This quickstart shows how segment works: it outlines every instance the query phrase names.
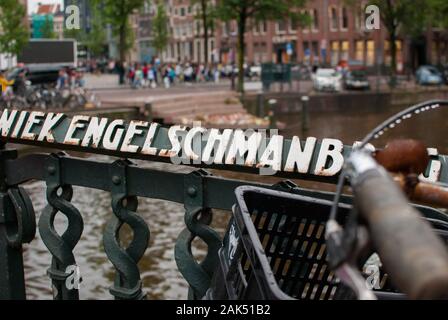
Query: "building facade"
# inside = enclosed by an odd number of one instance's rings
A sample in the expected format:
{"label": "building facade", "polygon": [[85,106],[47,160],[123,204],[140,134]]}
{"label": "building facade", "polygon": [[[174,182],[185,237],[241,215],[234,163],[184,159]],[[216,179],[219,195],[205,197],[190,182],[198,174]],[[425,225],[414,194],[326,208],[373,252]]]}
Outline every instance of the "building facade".
{"label": "building facade", "polygon": [[54,34],[57,39],[63,39],[64,35],[64,14],[59,4],[39,4],[36,11],[30,16],[31,37],[35,39],[43,38],[42,29],[45,24],[50,24],[53,30]]}
{"label": "building facade", "polygon": [[[279,21],[251,22],[249,30],[245,35],[246,53],[245,60],[247,64],[267,62],[284,63],[288,62],[335,66],[341,61],[352,61],[370,68],[390,65],[391,57],[387,30],[382,24],[379,30],[367,30],[364,9],[368,1],[360,0],[357,7],[349,7],[344,0],[310,0],[303,11],[309,14],[312,21],[308,27],[301,27],[297,22],[286,19]],[[164,61],[177,62],[182,61],[203,62],[205,53],[202,25],[196,18],[198,8],[188,0],[168,0],[166,7],[169,18],[170,38],[169,43],[163,55]],[[416,40],[406,35],[400,35],[397,41],[397,68],[399,72],[414,69],[420,65],[430,63],[437,64],[448,63],[448,37],[446,31],[429,28],[425,35]],[[237,27],[236,22],[224,22],[216,21],[214,29],[209,37],[209,62],[232,63],[236,61]]]}
{"label": "building facade", "polygon": [[[163,60],[167,62],[194,62],[199,63],[205,61],[205,50],[204,29],[201,22],[196,18],[200,12],[198,4],[193,5],[190,0],[170,0],[166,2],[166,8],[169,21],[169,30],[170,38],[167,48],[163,54]],[[218,58],[217,51],[214,28],[210,28],[209,32],[208,47],[208,62],[218,62]]]}

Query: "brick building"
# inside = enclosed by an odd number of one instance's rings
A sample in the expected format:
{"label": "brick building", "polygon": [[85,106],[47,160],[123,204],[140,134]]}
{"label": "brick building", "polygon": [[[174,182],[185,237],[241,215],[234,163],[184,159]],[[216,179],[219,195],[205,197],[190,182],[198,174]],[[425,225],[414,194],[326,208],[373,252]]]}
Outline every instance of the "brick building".
{"label": "brick building", "polygon": [[[205,60],[204,30],[200,21],[195,18],[199,11],[198,5],[192,5],[190,0],[168,0],[166,3],[167,13],[169,20],[169,28],[170,38],[169,43],[163,55],[164,61],[171,62],[177,62],[181,61],[204,62]],[[216,49],[215,35],[213,30],[209,30],[208,49],[208,62],[217,62],[219,58]]]}
{"label": "brick building", "polygon": [[[340,60],[351,60],[369,67],[388,65],[391,60],[387,29],[383,26],[378,30],[366,30],[364,8],[368,1],[360,0],[358,8],[348,7],[343,0],[310,0],[305,9],[312,18],[312,24],[304,29],[293,21],[284,20],[253,23],[245,36],[246,42],[246,54],[245,61],[249,63],[274,62],[287,62],[336,65]],[[164,54],[165,61],[184,61],[203,62],[204,58],[203,30],[199,21],[195,19],[196,9],[189,0],[167,0],[167,11],[170,21],[170,42]],[[397,67],[399,71],[414,69],[419,65],[427,63],[448,63],[448,37],[444,30],[432,29],[419,39],[411,39],[403,34],[397,41]],[[236,47],[237,27],[235,22],[222,22],[216,21],[214,31],[210,34],[209,45],[210,61],[229,63],[236,60]]]}
{"label": "brick building", "polygon": [[[251,29],[246,34],[246,63],[257,63],[270,61],[275,62],[303,62],[320,65],[322,64],[337,65],[340,60],[355,60],[364,65],[370,67],[390,62],[390,55],[388,51],[387,30],[383,27],[378,30],[368,31],[365,27],[365,19],[361,0],[358,9],[347,7],[342,0],[318,0],[309,2],[305,9],[310,16],[312,21],[310,26],[303,28],[293,21],[289,20],[273,21],[254,23]],[[236,25],[233,23],[221,24],[217,31],[217,37],[220,48],[220,56],[224,63],[234,58],[231,53],[235,51],[236,35]],[[396,42],[398,49],[397,55],[398,69],[403,70],[405,61],[408,61],[408,53],[404,48],[405,39],[401,39]]]}

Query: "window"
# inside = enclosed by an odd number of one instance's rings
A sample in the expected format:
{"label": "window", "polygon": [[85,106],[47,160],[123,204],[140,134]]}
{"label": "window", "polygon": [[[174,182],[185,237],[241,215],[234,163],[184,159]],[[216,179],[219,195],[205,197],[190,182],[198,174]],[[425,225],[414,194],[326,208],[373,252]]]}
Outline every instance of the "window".
{"label": "window", "polygon": [[266,21],[261,21],[259,22],[254,24],[254,33],[257,34],[265,34],[267,30],[267,25]]}
{"label": "window", "polygon": [[313,9],[310,11],[312,22],[311,27],[313,31],[318,31],[319,27],[319,20],[318,11],[317,9]]}
{"label": "window", "polygon": [[266,21],[262,21],[261,23],[260,21],[260,33],[265,34],[267,31],[267,23]]}
{"label": "window", "polygon": [[195,25],[196,35],[200,35],[201,33],[201,27],[200,22],[196,20],[195,23]]}
{"label": "window", "polygon": [[349,21],[348,20],[348,12],[346,7],[342,7],[341,10],[341,29],[343,30],[347,30],[348,28]]}
{"label": "window", "polygon": [[344,60],[347,61],[349,60],[349,41],[342,41],[341,44],[340,60]]}
{"label": "window", "polygon": [[223,36],[227,36],[229,32],[229,22],[223,22],[222,25],[222,34]]}
{"label": "window", "polygon": [[310,49],[309,42],[303,42],[303,54],[305,58],[306,61],[309,61],[310,59],[311,54]]}
{"label": "window", "polygon": [[292,17],[291,19],[290,17],[289,29],[290,33],[295,33],[297,31],[298,27],[298,18],[296,17]]}
{"label": "window", "polygon": [[180,9],[180,16],[185,16],[185,9],[186,8],[182,7]]}
{"label": "window", "polygon": [[277,33],[285,33],[286,31],[286,22],[283,20],[281,20],[276,23],[276,29]]}
{"label": "window", "polygon": [[330,28],[333,32],[334,31],[338,29],[338,18],[337,11],[336,7],[330,7]]}
{"label": "window", "polygon": [[265,42],[259,42],[261,43],[256,42],[255,44],[254,42],[254,62],[259,63],[263,62],[267,60],[267,47]]}
{"label": "window", "polygon": [[331,44],[331,64],[332,66],[336,66],[338,64],[339,60],[339,49],[340,51],[339,41],[332,41]]}
{"label": "window", "polygon": [[375,42],[372,40],[368,40],[367,43],[366,62],[367,65],[369,66],[373,66],[375,63]]}
{"label": "window", "polygon": [[[397,71],[402,71],[403,67],[402,59],[403,55],[402,48],[402,41],[397,39],[396,44],[396,57],[397,67]],[[389,41],[385,41],[384,47],[385,53],[385,61],[386,65],[390,66],[391,64],[391,54],[390,43]]]}
{"label": "window", "polygon": [[318,62],[319,60],[319,50],[318,43],[317,41],[313,41],[312,44],[312,50],[313,58],[313,62]]}
{"label": "window", "polygon": [[364,62],[364,41],[360,40],[359,40],[355,42],[355,60],[361,61]]}

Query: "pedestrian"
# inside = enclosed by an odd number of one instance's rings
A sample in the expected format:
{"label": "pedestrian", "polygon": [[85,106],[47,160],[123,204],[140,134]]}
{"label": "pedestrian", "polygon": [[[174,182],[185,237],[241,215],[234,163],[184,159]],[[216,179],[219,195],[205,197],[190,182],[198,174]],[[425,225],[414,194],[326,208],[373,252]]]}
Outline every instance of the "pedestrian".
{"label": "pedestrian", "polygon": [[14,82],[14,83],[12,86],[14,94],[18,96],[24,97],[26,94],[26,70],[24,69],[22,70],[21,70]]}
{"label": "pedestrian", "polygon": [[0,79],[1,95],[4,96],[7,94],[8,88],[14,84],[14,80],[8,80],[6,77],[5,71],[1,70],[3,71],[0,71]]}
{"label": "pedestrian", "polygon": [[215,66],[214,73],[214,81],[217,85],[220,81],[221,71],[218,65],[216,68]]}
{"label": "pedestrian", "polygon": [[168,76],[170,80],[171,84],[174,84],[176,76],[176,73],[173,67],[170,66],[169,68],[169,72]]}
{"label": "pedestrian", "polygon": [[166,89],[170,88],[169,72],[167,67],[164,67],[162,73],[163,82]]}
{"label": "pedestrian", "polygon": [[136,89],[141,87],[142,86],[143,78],[143,72],[139,65],[137,64],[135,64],[135,72],[134,79],[132,83],[133,88],[135,88]]}
{"label": "pedestrian", "polygon": [[135,78],[135,69],[133,65],[130,65],[128,72],[128,81],[131,86],[133,85]]}
{"label": "pedestrian", "polygon": [[153,66],[150,66],[149,70],[148,68],[148,80],[151,88],[153,88],[153,89],[157,87],[157,84],[155,80],[155,68],[154,70]]}
{"label": "pedestrian", "polygon": [[122,62],[121,61],[117,61],[115,65],[116,65],[116,69],[119,76],[119,85],[123,85],[125,82],[125,68]]}
{"label": "pedestrian", "polygon": [[147,63],[145,62],[143,65],[142,71],[143,75],[142,85],[143,87],[147,87],[148,83],[148,78],[149,68]]}
{"label": "pedestrian", "polygon": [[57,91],[58,90],[62,90],[66,88],[67,84],[67,74],[65,69],[60,69],[58,75],[56,86]]}

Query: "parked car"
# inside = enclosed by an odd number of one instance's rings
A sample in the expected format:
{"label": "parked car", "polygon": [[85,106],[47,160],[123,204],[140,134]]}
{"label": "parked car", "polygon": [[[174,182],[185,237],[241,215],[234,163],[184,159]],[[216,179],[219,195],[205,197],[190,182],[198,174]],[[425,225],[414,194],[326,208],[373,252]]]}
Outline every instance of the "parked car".
{"label": "parked car", "polygon": [[442,65],[438,68],[442,75],[444,82],[444,83],[448,85],[448,65]]}
{"label": "parked car", "polygon": [[252,78],[259,79],[261,78],[262,69],[261,65],[252,65],[249,69],[249,76],[252,80]]}
{"label": "parked car", "polygon": [[353,70],[355,71],[350,71],[345,75],[344,82],[345,89],[350,90],[369,90],[370,88],[370,84],[368,80],[366,72],[361,70]]}
{"label": "parked car", "polygon": [[313,83],[313,88],[318,91],[342,91],[342,75],[334,69],[330,68],[319,68],[312,77]]}
{"label": "parked car", "polygon": [[442,85],[444,82],[443,76],[442,74],[436,67],[428,65],[420,66],[416,73],[416,82],[421,85]]}

